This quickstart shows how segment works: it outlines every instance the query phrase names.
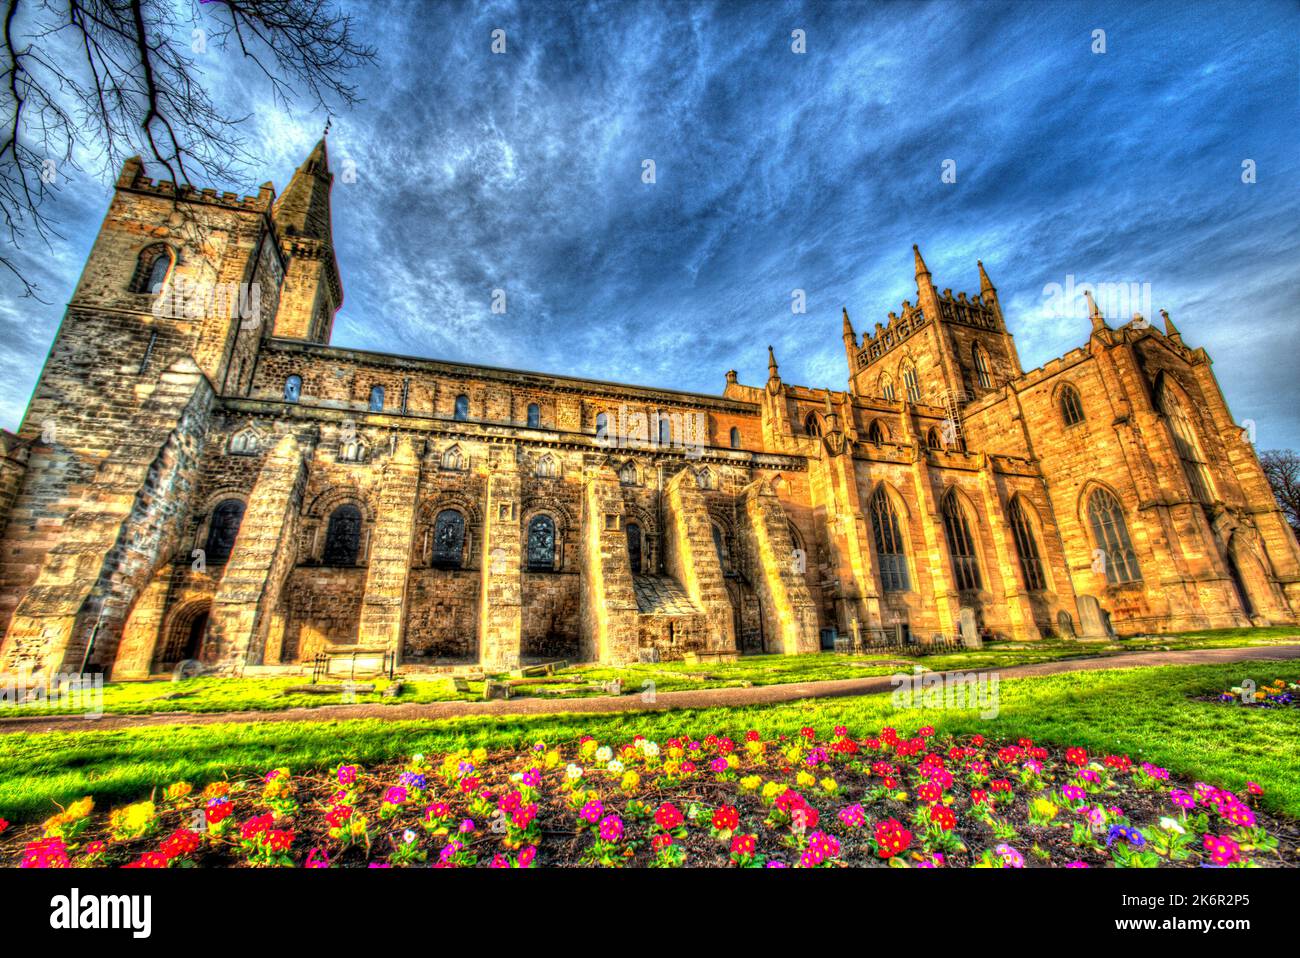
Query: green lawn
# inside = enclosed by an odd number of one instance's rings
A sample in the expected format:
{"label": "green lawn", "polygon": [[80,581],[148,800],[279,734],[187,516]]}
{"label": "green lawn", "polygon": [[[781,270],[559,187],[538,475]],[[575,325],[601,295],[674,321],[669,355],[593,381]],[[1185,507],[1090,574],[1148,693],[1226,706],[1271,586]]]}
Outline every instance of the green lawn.
{"label": "green lawn", "polygon": [[1275,678],[1300,679],[1300,663],[1259,663],[1131,669],[1004,681],[1000,687],[1000,715],[987,721],[972,712],[893,709],[889,694],[758,707],[607,715],[519,717],[490,716],[431,722],[366,721],[153,727],[119,731],[0,735],[0,815],[16,822],[43,817],[59,804],[92,793],[102,806],[138,799],[155,787],[184,779],[200,785],[217,778],[259,773],[277,765],[299,772],[349,761],[368,763],[422,753],[434,754],[462,745],[509,748],[541,741],[562,742],[588,733],[603,740],[626,741],[638,732],[659,740],[675,734],[740,733],[754,727],[765,734],[792,733],[805,724],[826,732],[839,723],[862,735],[891,723],[905,733],[929,723],[944,731],[1082,745],[1097,753],[1121,752],[1168,767],[1174,775],[1240,790],[1249,778],[1265,787],[1265,806],[1300,818],[1300,710],[1259,710],[1194,701],[1187,696],[1214,693],[1250,677],[1262,684]]}
{"label": "green lawn", "polygon": [[[701,665],[676,662],[618,668],[598,665],[576,665],[556,674],[555,681],[514,687],[515,696],[584,698],[605,693],[587,684],[621,679],[625,694],[639,693],[652,681],[657,692],[824,681],[886,675],[910,670],[913,662],[931,670],[1000,668],[1072,658],[1119,654],[1126,651],[1173,650],[1280,644],[1300,641],[1300,630],[1292,628],[1216,630],[1136,638],[1103,643],[1050,640],[1032,643],[1000,643],[981,650],[921,657],[900,666],[898,656],[824,654],[789,656],[747,656],[736,662]],[[248,679],[210,678],[109,683],[104,689],[104,712],[119,714],[170,712],[274,711],[295,707],[318,707],[348,702],[386,704],[481,700],[484,682],[469,682],[469,692],[457,692],[449,680],[406,681],[400,694],[390,699],[380,696],[388,680],[376,680],[374,693],[310,694],[288,691],[309,682],[304,676]],[[50,705],[7,707],[0,716],[71,714],[85,709]]]}

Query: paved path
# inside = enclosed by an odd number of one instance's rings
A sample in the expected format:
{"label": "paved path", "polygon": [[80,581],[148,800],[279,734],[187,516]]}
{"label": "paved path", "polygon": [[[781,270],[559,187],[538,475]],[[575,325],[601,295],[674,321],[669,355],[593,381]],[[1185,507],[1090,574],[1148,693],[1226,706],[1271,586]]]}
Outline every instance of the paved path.
{"label": "paved path", "polygon": [[[852,679],[658,693],[653,704],[644,702],[640,693],[587,699],[523,699],[465,702],[338,705],[268,711],[205,713],[158,713],[138,715],[105,715],[95,720],[79,715],[0,718],[0,732],[99,731],[138,727],[238,723],[331,721],[379,718],[394,721],[427,720],[482,715],[589,714],[775,704],[805,699],[853,696],[893,691],[890,675]],[[1098,671],[1150,666],[1221,664],[1249,660],[1282,661],[1300,659],[1300,644],[1176,651],[1137,652],[1062,660],[997,669],[1000,680],[1084,671]]]}

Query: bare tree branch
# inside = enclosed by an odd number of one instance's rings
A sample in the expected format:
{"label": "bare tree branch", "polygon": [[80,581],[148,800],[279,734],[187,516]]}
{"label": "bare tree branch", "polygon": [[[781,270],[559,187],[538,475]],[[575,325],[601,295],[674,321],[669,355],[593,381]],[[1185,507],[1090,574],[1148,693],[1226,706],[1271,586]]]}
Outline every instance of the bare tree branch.
{"label": "bare tree branch", "polygon": [[[113,176],[126,157],[138,153],[161,167],[178,187],[192,186],[196,179],[229,185],[242,181],[252,159],[239,130],[247,115],[231,115],[212,102],[197,55],[209,45],[234,50],[267,80],[276,103],[287,107],[297,94],[306,96],[312,109],[357,103],[357,92],[347,75],[376,58],[374,49],[357,39],[351,17],[341,13],[330,0],[189,0],[189,12],[172,0],[0,0],[4,5],[3,41],[0,45],[0,221],[14,247],[20,247],[29,228],[47,245],[55,232],[44,205],[85,157],[92,158],[103,176]],[[23,283],[25,295],[36,296],[37,288],[9,252],[0,253],[0,264]]]}

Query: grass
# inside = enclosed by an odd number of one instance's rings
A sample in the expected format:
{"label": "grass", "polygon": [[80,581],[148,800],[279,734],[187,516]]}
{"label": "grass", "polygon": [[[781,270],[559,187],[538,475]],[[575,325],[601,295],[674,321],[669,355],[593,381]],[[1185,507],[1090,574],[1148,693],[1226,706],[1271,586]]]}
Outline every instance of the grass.
{"label": "grass", "polygon": [[[675,662],[618,667],[582,664],[560,671],[550,683],[515,686],[515,697],[588,698],[605,693],[589,684],[621,680],[625,692],[638,693],[651,681],[658,692],[825,681],[887,675],[911,669],[912,661],[932,670],[1001,668],[1074,658],[1119,654],[1127,651],[1176,650],[1283,644],[1300,640],[1300,630],[1290,627],[1215,630],[1133,638],[1101,643],[1052,640],[1029,643],[998,643],[982,649],[905,660],[891,655],[749,655],[736,662],[703,665]],[[163,680],[109,683],[104,688],[103,711],[113,714],[145,714],[167,712],[273,711],[350,703],[393,704],[482,700],[484,682],[469,682],[467,692],[457,692],[450,680],[406,681],[399,695],[386,699],[380,694],[390,684],[384,679],[374,681],[374,692],[315,694],[290,691],[309,682],[304,676],[251,679],[193,678],[178,682]],[[4,716],[71,714],[85,710],[72,705],[47,704],[5,708]]]}
{"label": "grass", "polygon": [[1239,790],[1251,779],[1265,788],[1264,804],[1272,810],[1300,818],[1300,710],[1259,710],[1192,700],[1188,696],[1216,693],[1249,677],[1259,682],[1300,679],[1300,664],[1255,662],[1208,666],[1173,666],[1066,674],[1001,682],[999,716],[985,721],[972,711],[895,710],[889,694],[742,708],[590,715],[472,717],[438,722],[389,722],[376,720],[154,727],[97,732],[0,735],[0,815],[16,822],[45,817],[58,805],[91,793],[100,804],[118,804],[147,796],[152,788],[183,779],[199,784],[287,765],[295,772],[330,767],[345,760],[367,764],[421,753],[435,754],[464,745],[499,749],[525,746],[540,740],[560,743],[589,733],[603,740],[626,741],[638,733],[660,740],[675,734],[703,735],[714,730],[738,734],[751,727],[766,734],[791,734],[807,724],[825,731],[840,723],[861,735],[891,723],[905,733],[929,723],[943,732],[983,734],[1001,739],[1030,737],[1043,742],[1084,745],[1094,752],[1120,752],[1170,768],[1172,774]]}

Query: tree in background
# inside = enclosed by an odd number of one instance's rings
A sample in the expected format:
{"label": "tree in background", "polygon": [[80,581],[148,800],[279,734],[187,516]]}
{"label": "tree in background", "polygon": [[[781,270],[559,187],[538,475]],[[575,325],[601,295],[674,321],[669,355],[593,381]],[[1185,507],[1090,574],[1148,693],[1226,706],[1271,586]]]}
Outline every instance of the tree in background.
{"label": "tree in background", "polygon": [[[237,184],[251,158],[236,127],[245,118],[231,115],[213,103],[196,59],[210,49],[234,50],[255,75],[265,77],[277,105],[287,106],[295,91],[305,93],[315,107],[327,109],[332,101],[349,107],[358,99],[347,75],[375,59],[375,51],[355,38],[351,18],[341,13],[331,0],[0,0],[4,26],[0,39],[0,221],[16,247],[29,227],[46,243],[55,231],[41,206],[81,158],[91,158],[111,176],[126,157],[137,154],[157,162],[177,185],[193,185],[192,174],[210,183]],[[22,282],[28,296],[37,290],[9,255],[0,252],[0,263]]]}
{"label": "tree in background", "polygon": [[1293,530],[1300,536],[1300,456],[1294,450],[1269,450],[1261,453],[1259,458],[1276,499]]}

